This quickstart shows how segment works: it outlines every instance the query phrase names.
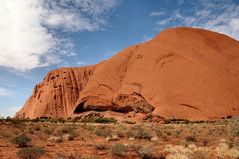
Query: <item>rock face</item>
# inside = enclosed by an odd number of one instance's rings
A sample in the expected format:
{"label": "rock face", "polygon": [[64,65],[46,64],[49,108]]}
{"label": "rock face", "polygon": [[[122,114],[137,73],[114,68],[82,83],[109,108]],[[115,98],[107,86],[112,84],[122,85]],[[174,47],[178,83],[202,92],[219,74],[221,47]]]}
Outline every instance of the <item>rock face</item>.
{"label": "rock face", "polygon": [[50,117],[60,117],[67,118],[88,111],[104,111],[108,110],[126,113],[133,112],[146,114],[150,113],[169,118],[179,118],[197,120],[215,119],[227,116],[239,115],[239,42],[227,36],[213,32],[200,29],[186,28],[173,28],[163,31],[153,39],[144,43],[132,46],[123,50],[111,58],[97,65],[77,68],[64,68],[53,71],[48,74],[42,83],[38,84],[34,90],[32,95],[28,100],[20,111],[16,115],[16,117],[23,118]]}
{"label": "rock face", "polygon": [[72,68],[63,68],[52,71],[48,73],[43,82],[40,83],[35,86],[32,96],[28,99],[24,106],[16,115],[16,117],[25,118],[36,118],[45,117],[62,118],[66,118],[71,116],[74,110],[76,101],[79,97],[81,91],[83,90],[89,79],[92,76],[95,66],[88,66],[90,67]]}

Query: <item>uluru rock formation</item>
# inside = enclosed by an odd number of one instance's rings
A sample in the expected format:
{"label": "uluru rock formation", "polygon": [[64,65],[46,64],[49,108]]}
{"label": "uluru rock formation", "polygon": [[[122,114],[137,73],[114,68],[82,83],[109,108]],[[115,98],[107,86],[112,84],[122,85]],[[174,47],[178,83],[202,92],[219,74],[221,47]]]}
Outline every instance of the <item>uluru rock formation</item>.
{"label": "uluru rock formation", "polygon": [[126,48],[111,58],[97,65],[75,68],[62,68],[52,71],[45,77],[44,81],[36,86],[31,97],[27,101],[23,107],[16,115],[16,117],[23,118],[49,117],[54,118],[60,117],[67,118],[91,110],[100,111],[104,111],[108,110],[125,113],[133,112],[147,114],[153,114],[168,118],[174,118],[200,120],[215,119],[228,116],[239,115],[239,42],[225,35],[205,30],[192,28],[182,28],[176,28],[166,29],[153,39],[143,43]]}

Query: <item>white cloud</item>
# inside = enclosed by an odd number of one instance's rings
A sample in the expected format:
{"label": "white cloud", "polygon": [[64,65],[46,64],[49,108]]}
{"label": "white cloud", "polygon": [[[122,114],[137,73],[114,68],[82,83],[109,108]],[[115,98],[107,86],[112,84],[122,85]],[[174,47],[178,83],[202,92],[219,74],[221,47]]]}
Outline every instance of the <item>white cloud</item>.
{"label": "white cloud", "polygon": [[166,13],[164,11],[160,11],[158,12],[152,12],[148,15],[153,16],[160,16]]}
{"label": "white cloud", "polygon": [[0,97],[3,96],[7,96],[11,95],[10,92],[9,92],[5,89],[4,88],[0,88]]}
{"label": "white cloud", "polygon": [[38,67],[42,67],[61,62],[61,56],[68,55],[74,55],[72,42],[66,39],[59,38],[57,34],[59,31],[83,31],[81,30],[91,31],[98,30],[103,25],[108,24],[104,17],[104,14],[117,5],[116,0],[104,0],[100,1],[96,0],[0,0],[0,35],[1,39],[0,44],[0,66],[14,69],[23,72]]}
{"label": "white cloud", "polygon": [[163,20],[157,21],[156,24],[159,25],[164,25],[169,24],[167,23],[171,20],[169,19],[165,19]]}
{"label": "white cloud", "polygon": [[[170,27],[175,26],[175,24],[182,26],[200,27],[201,28],[207,29],[225,34],[239,40],[239,5],[236,3],[230,0],[226,1],[190,1],[191,3],[190,9],[185,10],[184,8],[175,10],[175,11],[168,14],[168,18],[156,22],[157,26],[164,25]],[[176,19],[173,22],[172,19]]]}
{"label": "white cloud", "polygon": [[6,105],[8,106],[6,106],[1,107],[0,105],[0,117],[9,117],[7,116],[13,117],[16,113],[16,112],[20,110],[21,108],[22,107],[18,106]]}

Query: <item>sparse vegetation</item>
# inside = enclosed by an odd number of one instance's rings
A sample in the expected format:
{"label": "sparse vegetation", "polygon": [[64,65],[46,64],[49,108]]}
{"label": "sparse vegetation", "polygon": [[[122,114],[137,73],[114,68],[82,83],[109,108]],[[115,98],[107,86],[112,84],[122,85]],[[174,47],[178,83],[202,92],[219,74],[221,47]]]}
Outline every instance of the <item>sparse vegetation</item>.
{"label": "sparse vegetation", "polygon": [[144,128],[140,127],[137,127],[133,132],[133,136],[131,137],[134,137],[136,139],[148,139],[148,140],[152,138],[152,133],[148,130]]}
{"label": "sparse vegetation", "polygon": [[231,128],[231,132],[232,136],[237,137],[239,136],[239,124],[235,126],[236,127]]}
{"label": "sparse vegetation", "polygon": [[115,123],[118,121],[114,118],[110,118],[100,117],[90,117],[92,118],[87,118],[84,120],[83,121],[83,122],[90,123],[104,123],[102,124],[111,123]]}
{"label": "sparse vegetation", "polygon": [[126,153],[128,149],[127,146],[126,146],[122,144],[114,144],[111,148],[110,152],[111,152],[112,155],[117,156],[123,157]]}
{"label": "sparse vegetation", "polygon": [[[63,159],[102,158],[128,158],[155,159],[163,159],[167,157],[167,159],[180,158],[204,159],[209,158],[235,158],[239,157],[239,139],[237,135],[237,122],[231,122],[230,119],[219,121],[215,124],[215,122],[191,123],[184,124],[171,122],[170,124],[141,123],[131,124],[126,123],[108,124],[83,123],[79,121],[72,122],[72,118],[64,123],[60,122],[50,122],[51,119],[38,119],[38,121],[33,122],[30,120],[19,121],[19,120],[8,119],[8,122],[2,119],[0,130],[0,146],[2,145],[1,141],[8,142],[10,137],[10,141],[18,146],[12,147],[17,151],[11,151],[14,153],[19,150],[19,146],[25,150],[21,152],[22,157],[20,157],[20,150],[18,157],[24,159],[23,154],[26,156],[32,155],[29,150],[24,148],[33,148],[30,146],[46,146],[52,150],[52,152],[46,154],[48,158],[59,159]],[[20,123],[26,128],[22,129],[11,123]],[[86,150],[83,156],[80,150],[80,155],[74,152],[79,152],[78,148]],[[7,153],[2,156],[0,154],[0,158],[9,158],[10,154]],[[2,146],[0,150],[7,151],[7,147]],[[65,153],[56,155],[59,151],[64,152]],[[69,151],[65,152],[66,146]],[[172,144],[169,148],[167,144]],[[71,143],[67,141],[72,139]],[[21,135],[14,136],[19,133]],[[221,142],[221,138],[225,139]],[[211,135],[208,134],[209,131]]]}
{"label": "sparse vegetation", "polygon": [[187,142],[196,142],[197,141],[195,136],[186,136],[185,139]]}
{"label": "sparse vegetation", "polygon": [[54,132],[54,129],[49,127],[44,127],[43,131],[44,131],[45,134],[50,135]]}
{"label": "sparse vegetation", "polygon": [[75,154],[74,152],[74,154],[72,153],[68,154],[58,153],[55,158],[56,159],[82,159],[80,155],[79,154]]}
{"label": "sparse vegetation", "polygon": [[67,140],[74,140],[74,138],[78,136],[78,135],[74,126],[66,125],[68,126],[63,126],[65,127],[61,128],[60,132],[64,134],[68,134],[67,138],[69,139]]}
{"label": "sparse vegetation", "polygon": [[19,147],[27,147],[29,142],[31,141],[31,138],[27,137],[25,134],[21,134],[21,135],[16,136],[13,138],[12,138],[11,142],[15,144],[19,145]]}
{"label": "sparse vegetation", "polygon": [[208,156],[205,152],[198,150],[194,152],[193,153],[191,156],[192,159],[208,159]]}
{"label": "sparse vegetation", "polygon": [[0,135],[5,138],[11,138],[16,135],[16,133],[10,130],[4,130],[0,132]]}
{"label": "sparse vegetation", "polygon": [[17,152],[17,156],[22,159],[37,159],[44,155],[45,154],[45,150],[43,148],[37,147],[26,147],[28,148],[24,148],[20,150]]}
{"label": "sparse vegetation", "polygon": [[96,144],[95,147],[96,150],[105,150],[106,149],[106,145],[104,144]]}
{"label": "sparse vegetation", "polygon": [[144,147],[139,149],[138,148],[137,152],[140,158],[143,159],[164,159],[166,158],[162,156],[164,155],[156,156],[158,155],[154,154],[154,150],[152,148],[148,147]]}
{"label": "sparse vegetation", "polygon": [[94,133],[99,136],[106,137],[110,136],[111,138],[112,134],[112,130],[108,129],[110,128],[101,127],[103,128],[99,128],[95,130],[94,129]]}

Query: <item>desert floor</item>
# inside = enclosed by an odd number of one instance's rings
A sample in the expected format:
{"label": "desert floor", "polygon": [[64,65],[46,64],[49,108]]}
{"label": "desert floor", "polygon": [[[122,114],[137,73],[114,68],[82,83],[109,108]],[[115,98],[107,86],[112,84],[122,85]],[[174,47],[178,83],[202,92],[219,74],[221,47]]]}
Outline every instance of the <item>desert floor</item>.
{"label": "desert floor", "polygon": [[[239,158],[239,118],[234,118],[221,120],[210,122],[193,122],[177,120],[157,123],[153,122],[136,123],[134,122],[112,122],[108,119],[98,120],[94,122],[78,122],[58,120],[53,121],[49,120],[32,120],[24,121],[13,119],[1,119],[0,124],[0,159],[30,158],[53,159],[96,159],[123,158],[165,159],[196,159],[219,158],[217,159]],[[14,142],[16,136],[20,136],[24,134],[28,139],[32,139],[26,145],[20,146]],[[20,150],[37,147],[39,152],[22,151],[20,156]]]}

